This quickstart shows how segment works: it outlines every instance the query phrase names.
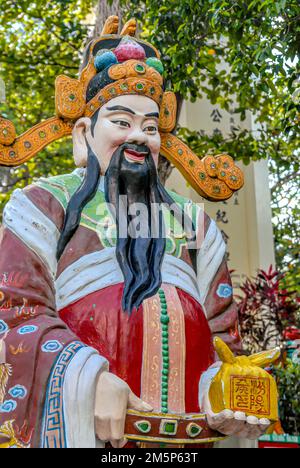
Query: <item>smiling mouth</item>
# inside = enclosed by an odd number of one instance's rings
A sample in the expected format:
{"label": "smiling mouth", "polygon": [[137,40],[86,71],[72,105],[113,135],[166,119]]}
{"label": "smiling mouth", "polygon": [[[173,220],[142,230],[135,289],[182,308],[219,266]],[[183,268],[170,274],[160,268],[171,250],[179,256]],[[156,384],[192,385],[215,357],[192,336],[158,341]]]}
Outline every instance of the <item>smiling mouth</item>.
{"label": "smiling mouth", "polygon": [[143,164],[148,153],[143,152],[139,152],[132,150],[126,149],[124,152],[125,157],[128,162],[133,162]]}

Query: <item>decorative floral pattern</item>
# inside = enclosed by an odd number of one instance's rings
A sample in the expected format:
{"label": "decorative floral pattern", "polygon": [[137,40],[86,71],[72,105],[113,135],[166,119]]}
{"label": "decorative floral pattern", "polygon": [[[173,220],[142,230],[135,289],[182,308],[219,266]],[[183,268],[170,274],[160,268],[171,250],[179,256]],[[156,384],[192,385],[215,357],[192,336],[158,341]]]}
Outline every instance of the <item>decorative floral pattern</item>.
{"label": "decorative floral pattern", "polygon": [[9,395],[16,399],[24,399],[27,395],[27,390],[24,386],[20,385],[16,385],[8,391]]}
{"label": "decorative floral pattern", "polygon": [[227,298],[231,297],[233,292],[233,288],[228,284],[220,284],[217,290],[217,293],[218,297],[223,298]]}
{"label": "decorative floral pattern", "polygon": [[63,348],[62,344],[59,341],[55,340],[50,340],[43,344],[42,348],[41,348],[43,352],[48,353],[55,353]]}
{"label": "decorative floral pattern", "polygon": [[17,407],[17,405],[16,401],[12,400],[7,400],[1,405],[0,406],[0,413],[10,413],[14,411]]}
{"label": "decorative floral pattern", "polygon": [[19,329],[18,332],[19,335],[22,335],[34,333],[38,330],[38,327],[33,325],[27,325],[29,326],[24,326]]}

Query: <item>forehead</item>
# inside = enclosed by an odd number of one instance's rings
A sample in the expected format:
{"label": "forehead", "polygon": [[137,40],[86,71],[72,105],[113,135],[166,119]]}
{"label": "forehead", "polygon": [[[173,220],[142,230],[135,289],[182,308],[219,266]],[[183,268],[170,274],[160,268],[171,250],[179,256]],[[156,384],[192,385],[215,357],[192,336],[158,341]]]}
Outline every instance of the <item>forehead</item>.
{"label": "forehead", "polygon": [[117,106],[127,107],[126,108],[130,109],[138,115],[143,115],[151,113],[159,113],[159,108],[156,102],[149,98],[150,97],[135,95],[126,95],[122,96],[119,96],[111,100],[105,105],[100,109],[100,115],[104,115],[110,112],[106,109]]}

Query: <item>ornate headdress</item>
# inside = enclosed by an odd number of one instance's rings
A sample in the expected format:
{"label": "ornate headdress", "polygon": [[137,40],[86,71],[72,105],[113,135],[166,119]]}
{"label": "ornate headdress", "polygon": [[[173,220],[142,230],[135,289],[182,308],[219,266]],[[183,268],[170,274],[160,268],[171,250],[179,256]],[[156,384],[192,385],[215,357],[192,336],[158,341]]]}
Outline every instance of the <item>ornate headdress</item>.
{"label": "ornate headdress", "polygon": [[243,175],[230,156],[223,154],[215,156],[206,156],[201,160],[182,142],[172,132],[176,126],[177,110],[177,101],[174,92],[164,91],[163,67],[159,52],[150,44],[135,38],[136,20],[130,20],[124,27],[120,35],[118,35],[119,21],[118,17],[112,16],[106,22],[100,37],[89,44],[84,59],[84,67],[78,80],[62,75],[57,77],[55,85],[56,116],[40,123],[17,138],[13,122],[0,117],[0,166],[18,166],[27,161],[49,144],[71,134],[76,120],[84,116],[91,117],[108,101],[118,96],[131,94],[147,96],[155,101],[160,109],[159,129],[162,141],[160,153],[175,165],[195,190],[207,200],[220,201],[230,198],[232,194],[243,186]]}

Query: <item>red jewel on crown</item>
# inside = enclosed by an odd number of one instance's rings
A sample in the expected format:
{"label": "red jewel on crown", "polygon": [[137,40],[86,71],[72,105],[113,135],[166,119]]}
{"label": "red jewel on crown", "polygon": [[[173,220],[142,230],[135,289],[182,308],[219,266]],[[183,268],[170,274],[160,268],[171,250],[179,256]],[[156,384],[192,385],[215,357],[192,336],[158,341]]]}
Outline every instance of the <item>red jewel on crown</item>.
{"label": "red jewel on crown", "polygon": [[120,63],[133,59],[136,60],[142,60],[142,61],[146,59],[146,55],[145,51],[142,46],[132,39],[133,38],[128,37],[124,37],[118,46],[114,51],[114,53]]}

